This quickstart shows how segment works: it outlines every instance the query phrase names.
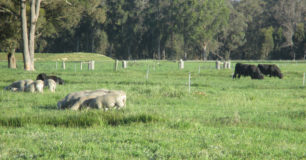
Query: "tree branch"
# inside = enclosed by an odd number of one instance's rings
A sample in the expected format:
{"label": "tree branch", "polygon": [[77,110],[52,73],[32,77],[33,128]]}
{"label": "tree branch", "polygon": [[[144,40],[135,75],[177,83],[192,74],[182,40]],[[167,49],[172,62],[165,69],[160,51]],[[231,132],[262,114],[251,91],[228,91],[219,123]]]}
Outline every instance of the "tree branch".
{"label": "tree branch", "polygon": [[69,2],[68,1],[68,0],[65,0],[65,2],[69,5],[73,5]]}

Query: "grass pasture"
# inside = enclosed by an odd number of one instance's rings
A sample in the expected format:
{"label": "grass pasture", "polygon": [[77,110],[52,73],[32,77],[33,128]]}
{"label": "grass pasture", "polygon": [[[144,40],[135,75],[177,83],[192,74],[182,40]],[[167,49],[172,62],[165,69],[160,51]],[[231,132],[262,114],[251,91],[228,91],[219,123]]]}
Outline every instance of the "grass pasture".
{"label": "grass pasture", "polygon": [[[19,69],[13,70],[7,69],[7,62],[0,62],[0,88],[4,87],[16,80],[27,79],[35,79],[40,72],[57,75],[64,79],[67,84],[57,87],[56,93],[52,93],[45,89],[44,94],[16,93],[0,90],[0,159],[306,159],[306,88],[302,86],[303,80],[303,74],[306,70],[306,62],[295,63],[275,61],[270,63],[278,64],[284,75],[284,79],[272,78],[267,77],[263,80],[252,80],[248,77],[243,77],[238,80],[231,80],[232,70],[216,70],[213,62],[185,62],[185,69],[179,71],[177,62],[171,61],[128,61],[128,69],[122,69],[120,63],[118,72],[114,72],[114,62],[108,59],[96,60],[95,71],[88,71],[86,64],[81,71],[79,62],[67,62],[65,71],[61,69],[61,62],[56,70],[55,61],[49,61],[42,58],[35,63],[37,71],[31,72],[26,72],[21,69],[22,63],[18,62]],[[85,110],[79,111],[57,110],[56,103],[71,92],[98,88],[115,89],[127,91],[127,108],[123,110],[105,112],[98,110]],[[188,92],[188,76],[191,72],[191,93]],[[148,79],[145,78],[149,67]],[[244,62],[257,64],[259,62]],[[80,59],[71,58],[75,61]]]}

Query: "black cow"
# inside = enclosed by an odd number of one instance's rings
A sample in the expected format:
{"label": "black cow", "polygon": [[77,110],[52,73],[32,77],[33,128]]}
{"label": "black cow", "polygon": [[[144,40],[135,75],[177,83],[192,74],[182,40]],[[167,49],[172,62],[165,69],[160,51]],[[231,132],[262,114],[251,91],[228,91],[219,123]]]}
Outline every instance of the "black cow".
{"label": "black cow", "polygon": [[253,65],[249,65],[248,68],[248,73],[251,77],[253,79],[264,79],[264,77],[260,70],[257,66]]}
{"label": "black cow", "polygon": [[258,67],[263,74],[265,75],[269,75],[270,77],[272,76],[276,76],[280,78],[281,80],[283,77],[283,75],[278,67],[274,64],[258,64]]}
{"label": "black cow", "polygon": [[264,78],[263,74],[262,74],[257,66],[253,65],[237,63],[235,67],[235,71],[233,77],[233,78],[237,78],[236,77],[237,74],[239,79],[241,75],[244,76],[251,76],[252,79],[262,79]]}
{"label": "black cow", "polygon": [[51,75],[53,76],[48,76],[44,73],[40,73],[37,77],[36,80],[43,80],[44,81],[48,79],[53,79],[56,83],[61,85],[65,83],[64,82],[60,77],[55,76]]}

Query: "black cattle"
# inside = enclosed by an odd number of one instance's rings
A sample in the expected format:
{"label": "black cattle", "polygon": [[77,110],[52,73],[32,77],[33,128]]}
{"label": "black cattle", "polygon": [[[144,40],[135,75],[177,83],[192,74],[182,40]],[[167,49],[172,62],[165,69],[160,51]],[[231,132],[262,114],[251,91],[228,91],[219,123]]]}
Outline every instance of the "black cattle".
{"label": "black cattle", "polygon": [[248,68],[248,73],[251,77],[253,79],[264,79],[264,77],[260,70],[257,66],[253,65],[249,65]]}
{"label": "black cattle", "polygon": [[247,76],[247,71],[248,65],[239,63],[237,63],[235,67],[235,71],[233,77],[234,78],[236,78],[237,73],[238,74],[238,78],[240,78],[241,74],[243,76]]}
{"label": "black cattle", "polygon": [[264,78],[263,74],[262,74],[257,66],[253,65],[237,63],[235,67],[235,71],[233,77],[234,78],[236,78],[237,74],[239,79],[241,75],[244,76],[249,76],[253,79],[262,79]]}
{"label": "black cattle", "polygon": [[265,75],[269,75],[270,77],[272,76],[276,76],[280,78],[281,80],[283,77],[283,75],[278,67],[274,64],[258,64],[258,67],[263,74]]}
{"label": "black cattle", "polygon": [[44,80],[42,81],[49,79],[53,79],[56,83],[61,85],[65,83],[64,82],[60,77],[55,76],[51,75],[53,76],[48,76],[44,73],[40,73],[37,77],[36,80]]}

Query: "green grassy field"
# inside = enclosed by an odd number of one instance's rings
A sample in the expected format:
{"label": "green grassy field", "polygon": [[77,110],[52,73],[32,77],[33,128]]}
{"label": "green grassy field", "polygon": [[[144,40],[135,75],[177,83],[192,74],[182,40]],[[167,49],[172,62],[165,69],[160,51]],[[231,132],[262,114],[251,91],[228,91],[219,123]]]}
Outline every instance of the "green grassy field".
{"label": "green grassy field", "polygon": [[[107,57],[99,59],[96,55],[90,54],[82,58],[70,54],[65,56],[72,61],[97,59],[94,71],[89,71],[85,65],[80,71],[80,63],[66,62],[66,70],[61,70],[61,63],[56,69],[56,64],[53,60],[62,59],[61,55],[51,60],[52,55],[48,55],[46,60],[42,53],[35,65],[37,70],[33,72],[22,71],[22,62],[18,62],[18,69],[14,70],[7,69],[7,62],[0,62],[0,87],[2,88],[17,80],[26,79],[35,79],[38,74],[42,72],[59,76],[65,80],[66,84],[62,86],[57,86],[56,94],[45,90],[44,94],[17,93],[0,90],[0,159],[306,159],[306,88],[302,86],[303,80],[303,74],[306,70],[306,62],[295,63],[275,61],[283,72],[285,79],[271,78],[267,77],[263,80],[252,80],[248,77],[244,77],[238,80],[231,80],[232,70],[216,70],[213,62],[185,62],[185,69],[179,71],[177,62],[169,61],[129,61],[127,69],[122,69],[120,64],[119,70],[114,72],[114,62]],[[57,110],[57,102],[65,97],[70,92],[100,88],[125,90],[127,94],[127,106],[124,110],[104,112],[100,110],[85,110],[81,111]],[[188,76],[191,72],[191,93],[188,92]],[[149,76],[146,80],[146,74],[149,67]],[[247,62],[256,64],[259,62]]]}

